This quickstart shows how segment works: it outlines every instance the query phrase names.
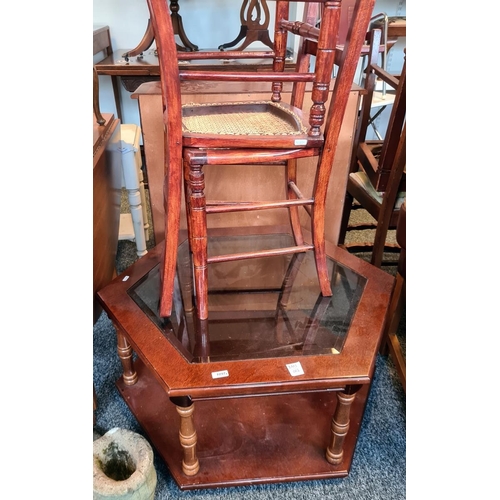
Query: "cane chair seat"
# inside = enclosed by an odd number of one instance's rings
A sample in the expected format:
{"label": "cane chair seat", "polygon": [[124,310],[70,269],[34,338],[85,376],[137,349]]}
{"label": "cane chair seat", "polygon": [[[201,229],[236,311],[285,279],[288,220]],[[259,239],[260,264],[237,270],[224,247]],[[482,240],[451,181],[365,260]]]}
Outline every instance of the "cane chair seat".
{"label": "cane chair seat", "polygon": [[258,136],[260,141],[262,135],[267,136],[289,136],[306,135],[309,127],[307,120],[304,124],[301,111],[283,103],[275,103],[271,101],[260,101],[258,102],[237,102],[184,105],[182,122],[184,137],[195,134]]}

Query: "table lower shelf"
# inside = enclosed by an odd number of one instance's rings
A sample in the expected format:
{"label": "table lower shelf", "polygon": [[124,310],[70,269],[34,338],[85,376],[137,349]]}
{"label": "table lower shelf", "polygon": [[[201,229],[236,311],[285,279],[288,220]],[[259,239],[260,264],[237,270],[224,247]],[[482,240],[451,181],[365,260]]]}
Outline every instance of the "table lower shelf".
{"label": "table lower shelf", "polygon": [[368,384],[362,387],[352,405],[350,416],[350,428],[345,440],[343,462],[337,466],[330,465],[325,458],[325,450],[329,444],[331,421],[338,397],[334,391],[289,394],[239,398],[223,398],[195,401],[194,422],[198,438],[197,453],[201,467],[197,475],[189,477],[184,474],[181,467],[183,451],[179,441],[179,428],[180,418],[173,403],[147,367],[139,359],[134,363],[139,379],[134,386],[126,386],[121,377],[116,384],[123,398],[149,438],[156,451],[166,463],[174,479],[181,490],[236,486],[263,483],[272,483],[345,477],[349,472],[369,390]]}

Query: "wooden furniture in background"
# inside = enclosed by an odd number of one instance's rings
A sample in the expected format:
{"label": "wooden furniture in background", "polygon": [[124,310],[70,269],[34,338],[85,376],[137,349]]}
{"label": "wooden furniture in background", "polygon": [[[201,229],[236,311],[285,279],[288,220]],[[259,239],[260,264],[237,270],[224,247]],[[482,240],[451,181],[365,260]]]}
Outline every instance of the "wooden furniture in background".
{"label": "wooden furniture in background", "polygon": [[[396,41],[402,37],[406,37],[406,16],[388,16],[384,13],[380,13],[373,16],[371,26],[370,24],[370,29],[380,29],[382,32],[382,41],[385,42],[386,40],[393,39]],[[391,47],[388,46],[384,56],[386,57]]]}
{"label": "wooden furniture in background", "polygon": [[397,333],[406,299],[406,199],[402,205],[400,211],[396,231],[396,238],[401,250],[398,263],[396,278],[396,282],[391,301],[388,314],[388,320],[385,328],[381,346],[381,354],[386,355],[390,353],[394,362],[404,390],[406,391],[406,362],[404,352],[400,343]]}
{"label": "wooden furniture in background", "polygon": [[93,110],[96,121],[99,125],[105,125],[105,120],[102,115],[100,110],[99,89],[99,82],[97,72],[94,65],[93,68]]}
{"label": "wooden furniture in background", "polygon": [[[178,0],[169,0],[172,25],[174,30],[174,34],[178,35],[183,45],[176,44],[176,49],[179,51],[198,51],[198,46],[194,44],[188,39],[183,26],[182,18],[178,12],[180,8]],[[122,53],[122,57],[128,62],[130,57],[138,56],[142,57],[144,52],[150,48],[155,39],[155,34],[150,20],[149,18],[147,25],[146,31],[138,45],[133,49]]]}
{"label": "wooden furniture in background", "polygon": [[[121,182],[122,174],[120,146],[120,131],[119,120],[115,119],[113,114],[106,113],[101,116],[99,112],[100,119],[104,120],[104,124],[98,124],[95,114],[93,120],[93,324],[97,321],[102,311],[102,307],[97,300],[97,292],[111,281],[116,274],[115,263],[117,248],[120,216]],[[97,407],[97,399],[94,387],[93,394],[93,413]]]}
{"label": "wooden furniture in background", "polygon": [[[397,147],[406,118],[406,64],[405,62],[400,76],[396,77],[383,70],[377,62],[378,51],[377,46],[378,42],[374,40],[371,45],[372,49],[369,63],[365,71],[365,95],[362,102],[361,114],[356,139],[356,149],[353,153],[352,160],[352,170],[356,170],[355,166],[358,165],[365,171],[373,186],[378,191],[386,191],[388,184],[388,180],[394,163]],[[376,86],[379,81],[385,82],[392,89],[395,94],[393,101],[390,118],[384,138],[379,140],[366,140],[368,129],[372,120],[370,113],[372,102],[376,94]],[[373,37],[378,39],[380,31],[377,29],[372,32]]]}
{"label": "wooden furniture in background", "polygon": [[144,52],[150,48],[154,41],[154,34],[152,25],[150,20],[148,19],[147,27],[142,39],[136,47],[132,49],[125,52],[121,51],[122,53],[121,57],[127,62],[129,62],[130,58],[136,56],[140,59],[142,59]]}
{"label": "wooden furniture in background", "polygon": [[270,12],[267,4],[267,0],[243,0],[240,11],[240,23],[241,21],[240,31],[236,38],[232,41],[219,45],[218,50],[224,50],[233,47],[243,41],[238,47],[231,50],[243,50],[253,43],[259,41],[273,49],[273,43],[270,38],[269,33]]}
{"label": "wooden furniture in background", "polygon": [[122,179],[122,170],[120,146],[120,131],[119,120],[115,119],[113,114],[104,113],[105,125],[99,125],[94,118],[93,131],[93,267],[94,322],[97,320],[102,310],[95,300],[96,292],[111,281],[115,274],[115,263],[118,240],[119,228]]}
{"label": "wooden furniture in background", "polygon": [[[109,26],[104,26],[100,27],[94,27],[93,34],[93,56],[102,52],[105,56],[104,59],[111,57],[113,53],[110,35]],[[121,109],[118,79],[118,75],[112,74],[111,77],[113,91],[118,119],[122,122],[122,113]],[[94,64],[94,69],[98,76],[100,74],[95,65]]]}
{"label": "wooden furniture in background", "polygon": [[[364,243],[356,242],[353,247],[346,246],[354,251],[372,250],[371,263],[377,266],[382,265],[384,250],[394,249],[386,245],[387,231],[396,227],[400,207],[405,195],[406,183],[406,58],[399,79],[384,71],[377,63],[378,51],[375,46],[380,38],[380,30],[372,30],[373,50],[366,72],[365,89],[358,128],[354,143],[346,194],[340,241],[345,244],[347,232],[359,228],[349,225],[350,216],[354,200],[376,220],[375,238]],[[394,88],[396,92],[386,133],[385,138],[377,141],[365,140],[370,117],[371,102],[378,77]]]}
{"label": "wooden furniture in background", "polygon": [[[384,12],[376,14],[371,19],[370,30],[375,29],[381,29],[382,42],[385,46],[382,52],[381,66],[383,70],[388,70],[387,66],[389,51],[398,40],[401,37],[406,37],[406,16],[396,16],[390,17]],[[385,98],[386,88],[386,83],[383,81],[382,92]],[[393,40],[392,44],[388,43],[389,39]]]}

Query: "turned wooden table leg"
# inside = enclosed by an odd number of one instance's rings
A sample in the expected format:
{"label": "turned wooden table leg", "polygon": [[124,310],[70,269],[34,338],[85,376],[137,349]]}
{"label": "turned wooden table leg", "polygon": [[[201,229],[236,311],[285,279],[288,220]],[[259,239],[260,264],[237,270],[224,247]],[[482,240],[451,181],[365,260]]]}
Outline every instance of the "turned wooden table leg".
{"label": "turned wooden table leg", "polygon": [[117,349],[120,360],[122,365],[123,371],[123,375],[122,375],[125,385],[134,385],[137,381],[138,376],[133,364],[133,351],[131,346],[126,338],[114,324],[117,334]]}
{"label": "turned wooden table leg", "polygon": [[332,419],[331,430],[331,442],[326,451],[326,458],[328,462],[334,465],[337,465],[341,463],[343,458],[343,444],[349,428],[350,418],[349,420],[351,406],[356,396],[356,392],[361,388],[360,384],[355,386],[347,386],[344,392],[337,392],[337,404],[334,415]]}
{"label": "turned wooden table leg", "polygon": [[190,213],[190,244],[193,260],[194,285],[196,292],[196,305],[199,320],[206,320],[208,317],[208,282],[207,247],[207,225],[206,214],[205,181],[202,164],[192,164],[186,160],[189,170],[189,191],[190,195],[189,199]]}
{"label": "turned wooden table leg", "polygon": [[182,469],[185,475],[189,476],[193,476],[197,474],[199,470],[199,461],[196,454],[197,435],[193,419],[194,404],[190,397],[178,398],[169,398],[176,406],[177,411],[181,418],[179,435],[180,443],[184,450],[184,455],[182,463]]}

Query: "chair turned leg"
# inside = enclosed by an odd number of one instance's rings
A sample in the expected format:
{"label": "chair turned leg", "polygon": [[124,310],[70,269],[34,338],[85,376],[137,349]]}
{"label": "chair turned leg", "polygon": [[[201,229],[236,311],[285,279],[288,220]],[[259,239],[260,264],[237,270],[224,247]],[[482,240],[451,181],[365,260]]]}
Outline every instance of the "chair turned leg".
{"label": "chair turned leg", "polygon": [[332,419],[331,430],[331,442],[326,451],[326,458],[328,462],[334,465],[337,465],[341,463],[343,458],[343,445],[349,428],[350,420],[350,409],[358,391],[362,386],[347,386],[344,392],[337,393],[337,404],[334,415]]}
{"label": "chair turned leg", "polygon": [[189,180],[189,163],[183,160],[183,172],[184,180],[183,178],[184,186],[185,207],[186,213],[186,224],[190,253],[191,251],[191,242],[192,238],[191,223],[191,213],[192,215],[190,200],[191,192]]}
{"label": "chair turned leg", "polygon": [[122,377],[125,384],[129,386],[134,385],[137,381],[138,377],[133,364],[133,351],[131,346],[126,338],[123,333],[120,332],[116,325],[114,325],[117,333],[117,349],[120,360],[122,365],[123,373]]}
{"label": "chair turned leg", "polygon": [[193,258],[194,278],[194,283],[196,295],[196,303],[198,319],[203,320],[208,319],[208,276],[207,253],[207,232],[206,209],[206,201],[204,191],[205,185],[202,165],[193,165],[186,161],[186,165],[189,170],[188,178],[189,188],[189,208],[190,222],[189,226],[190,238],[190,246]]}

